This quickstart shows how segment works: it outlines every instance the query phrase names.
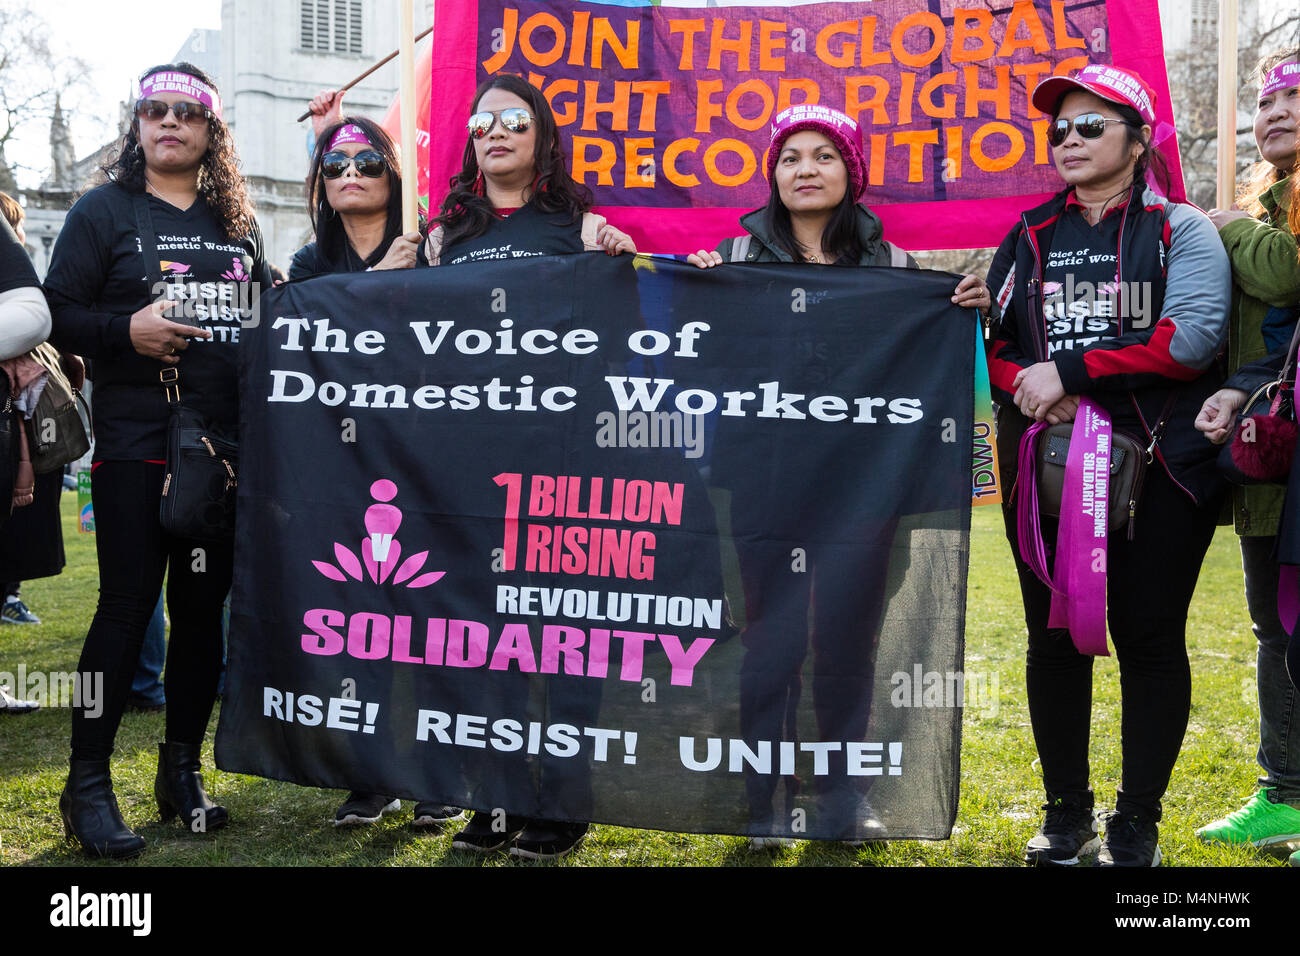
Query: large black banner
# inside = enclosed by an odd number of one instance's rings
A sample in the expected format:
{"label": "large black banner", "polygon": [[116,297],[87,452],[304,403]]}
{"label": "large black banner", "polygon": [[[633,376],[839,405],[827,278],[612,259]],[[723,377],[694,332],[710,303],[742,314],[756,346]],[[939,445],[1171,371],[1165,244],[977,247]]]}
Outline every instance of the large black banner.
{"label": "large black banner", "polygon": [[851,839],[948,836],[956,812],[961,703],[951,690],[961,671],[971,489],[974,313],[950,305],[954,276],[910,270],[728,265],[705,272],[668,259],[587,254],[314,279],[282,286],[263,297],[259,325],[243,330],[242,462],[229,672],[216,747],[219,767],[310,785],[357,789],[557,820],[583,820],[671,830]]}

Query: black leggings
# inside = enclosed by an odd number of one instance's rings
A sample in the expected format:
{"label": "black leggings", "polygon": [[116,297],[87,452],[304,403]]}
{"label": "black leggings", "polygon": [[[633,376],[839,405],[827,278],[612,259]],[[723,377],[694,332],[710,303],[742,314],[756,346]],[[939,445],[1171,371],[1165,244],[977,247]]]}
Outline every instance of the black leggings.
{"label": "black leggings", "polygon": [[[1218,512],[1217,501],[1199,508],[1171,481],[1158,463],[1148,469],[1138,510],[1135,540],[1128,541],[1123,531],[1108,536],[1107,613],[1111,639],[1119,664],[1122,700],[1121,733],[1122,775],[1115,809],[1159,820],[1161,803],[1181,747],[1190,711],[1191,678],[1185,643],[1186,617],[1203,558],[1213,537]],[[1089,740],[1093,657],[1077,652],[1067,630],[1047,628],[1051,594],[1021,559],[1017,543],[1014,506],[1004,508],[1007,532],[1017,564],[1029,635],[1026,678],[1030,717],[1047,792],[1051,797],[1077,795],[1089,789]],[[1056,540],[1056,521],[1043,521],[1043,537],[1050,545]]]}
{"label": "black leggings", "polygon": [[167,569],[167,604],[172,626],[166,661],[166,740],[196,745],[202,742],[213,707],[222,660],[221,615],[232,577],[233,544],[178,539],[164,532],[158,520],[165,465],[152,463],[114,461],[97,464],[91,479],[101,588],[97,608],[77,667],[81,674],[102,672],[105,701],[102,714],[79,708],[73,710],[72,757],[77,760],[108,760],[131,687],[144,636]]}

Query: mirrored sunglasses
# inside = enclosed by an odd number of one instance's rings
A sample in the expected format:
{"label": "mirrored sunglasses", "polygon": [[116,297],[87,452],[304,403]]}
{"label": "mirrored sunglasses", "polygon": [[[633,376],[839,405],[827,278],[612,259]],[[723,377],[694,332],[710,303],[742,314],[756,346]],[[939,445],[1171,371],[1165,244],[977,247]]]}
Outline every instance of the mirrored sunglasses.
{"label": "mirrored sunglasses", "polygon": [[1131,125],[1128,121],[1106,117],[1098,113],[1084,113],[1072,119],[1057,119],[1048,129],[1048,141],[1053,146],[1059,146],[1067,139],[1073,127],[1084,140],[1097,139],[1104,134],[1107,124],[1116,123],[1124,125]]}
{"label": "mirrored sunglasses", "polygon": [[361,176],[372,178],[377,178],[383,175],[386,169],[386,161],[379,152],[372,150],[364,150],[351,157],[340,151],[327,152],[322,158],[321,171],[325,179],[335,179],[344,175],[350,165],[354,165]]}
{"label": "mirrored sunglasses", "polygon": [[533,120],[531,113],[525,108],[508,108],[498,111],[484,111],[474,114],[469,120],[467,125],[470,135],[475,139],[480,139],[489,134],[499,118],[503,128],[516,133],[522,133],[528,130]]}

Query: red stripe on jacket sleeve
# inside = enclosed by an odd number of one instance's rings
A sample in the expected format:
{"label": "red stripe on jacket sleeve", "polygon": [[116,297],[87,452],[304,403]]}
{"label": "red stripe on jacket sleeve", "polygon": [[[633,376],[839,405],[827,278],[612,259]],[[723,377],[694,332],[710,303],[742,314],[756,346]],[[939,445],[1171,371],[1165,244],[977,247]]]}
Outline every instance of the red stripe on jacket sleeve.
{"label": "red stripe on jacket sleeve", "polygon": [[1162,317],[1157,324],[1151,336],[1146,342],[1115,349],[1094,348],[1084,353],[1084,361],[1088,376],[1093,379],[1116,375],[1153,373],[1180,380],[1191,380],[1199,376],[1202,371],[1183,365],[1172,358],[1169,347],[1177,328],[1171,320]]}
{"label": "red stripe on jacket sleeve", "polygon": [[1005,392],[1010,393],[1015,393],[1014,378],[1024,367],[997,356],[1006,348],[1008,343],[1004,341],[996,341],[988,360],[988,367],[991,385]]}

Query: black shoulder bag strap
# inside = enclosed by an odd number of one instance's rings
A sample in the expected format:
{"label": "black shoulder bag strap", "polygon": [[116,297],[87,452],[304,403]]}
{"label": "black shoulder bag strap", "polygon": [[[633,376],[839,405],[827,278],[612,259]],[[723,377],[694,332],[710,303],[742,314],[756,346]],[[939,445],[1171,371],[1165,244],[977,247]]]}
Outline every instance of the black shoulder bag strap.
{"label": "black shoulder bag strap", "polygon": [[[152,302],[153,291],[164,281],[162,274],[160,257],[157,247],[156,232],[149,207],[148,193],[142,192],[133,195],[132,200],[140,245],[140,251],[144,261],[146,280],[149,284],[149,301]],[[164,391],[169,406],[179,402],[179,372],[175,365],[165,365],[159,374],[159,379]]]}
{"label": "black shoulder bag strap", "polygon": [[1297,360],[1297,348],[1300,341],[1300,320],[1298,320],[1287,348],[1286,358],[1279,376],[1279,381],[1288,384],[1294,384],[1296,380]]}
{"label": "black shoulder bag strap", "polygon": [[150,284],[149,291],[151,298],[154,289],[163,279],[161,268],[161,262],[156,243],[156,233],[151,215],[147,193],[143,192],[133,195],[132,200],[147,280]]}

